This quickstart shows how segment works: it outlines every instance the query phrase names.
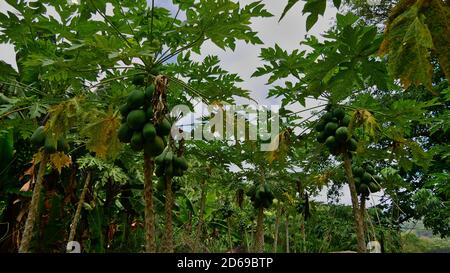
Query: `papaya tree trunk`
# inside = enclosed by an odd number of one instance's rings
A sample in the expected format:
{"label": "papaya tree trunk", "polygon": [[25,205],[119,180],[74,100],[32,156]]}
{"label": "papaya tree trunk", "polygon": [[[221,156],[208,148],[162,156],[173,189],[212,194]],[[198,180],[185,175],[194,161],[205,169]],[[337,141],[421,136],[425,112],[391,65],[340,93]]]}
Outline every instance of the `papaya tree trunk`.
{"label": "papaya tree trunk", "polygon": [[174,198],[172,190],[172,179],[168,177],[165,178],[166,183],[165,194],[165,229],[163,237],[162,248],[162,252],[167,253],[172,253],[174,252],[173,245],[173,230],[172,213],[172,209],[174,201]]}
{"label": "papaya tree trunk", "polygon": [[204,215],[206,200],[206,194],[207,196],[205,179],[203,177],[201,180],[201,189],[200,206],[198,222],[196,229],[196,240],[194,252],[198,252],[200,242],[202,241],[203,235],[202,233],[204,221]]}
{"label": "papaya tree trunk", "polygon": [[255,240],[255,252],[258,253],[263,253],[264,249],[264,209],[265,208],[262,207],[258,208],[257,222]]}
{"label": "papaya tree trunk", "polygon": [[145,219],[145,252],[150,253],[156,252],[155,231],[155,217],[153,199],[153,185],[152,181],[154,168],[154,161],[150,155],[144,153],[144,193],[145,209],[144,213]]}
{"label": "papaya tree trunk", "polygon": [[44,151],[42,159],[40,163],[36,181],[34,186],[31,203],[30,202],[29,210],[25,224],[24,230],[18,252],[21,253],[28,253],[31,241],[33,236],[35,223],[40,214],[39,211],[39,202],[43,184],[43,178],[46,170],[46,166],[49,158],[49,155]]}
{"label": "papaya tree trunk", "polygon": [[229,247],[231,251],[233,248],[232,238],[231,231],[231,223],[230,218],[227,218],[228,239]]}
{"label": "papaya tree trunk", "polygon": [[290,253],[289,236],[289,217],[288,213],[286,213],[285,228],[286,244],[286,253]]}
{"label": "papaya tree trunk", "polygon": [[[74,241],[74,240],[76,233],[78,223],[80,219],[82,207],[83,205],[90,181],[91,177],[91,172],[88,172],[80,197],[75,214],[70,227],[70,231],[69,235],[68,242]],[[67,251],[72,251],[71,249],[67,249]]]}
{"label": "papaya tree trunk", "polygon": [[360,214],[362,219],[363,225],[364,234],[366,235],[367,230],[368,232],[367,224],[365,220],[366,201],[366,197],[362,195],[361,194],[360,201]]}
{"label": "papaya tree trunk", "polygon": [[347,153],[344,153],[344,168],[348,181],[351,196],[352,206],[356,230],[357,242],[357,252],[365,252],[365,241],[363,220],[361,216],[361,212],[359,206],[358,198],[351,167],[351,161]]}
{"label": "papaya tree trunk", "polygon": [[275,253],[277,252],[278,244],[278,238],[279,226],[281,210],[281,207],[278,207],[276,211],[276,215],[274,231],[274,238],[273,249],[273,253]]}

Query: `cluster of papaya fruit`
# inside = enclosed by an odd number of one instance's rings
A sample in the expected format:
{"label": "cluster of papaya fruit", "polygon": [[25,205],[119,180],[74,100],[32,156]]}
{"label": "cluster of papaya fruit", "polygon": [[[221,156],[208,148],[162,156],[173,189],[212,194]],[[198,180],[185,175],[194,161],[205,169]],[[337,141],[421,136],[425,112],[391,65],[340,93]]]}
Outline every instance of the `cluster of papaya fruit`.
{"label": "cluster of papaya fruit", "polygon": [[356,151],[357,147],[357,141],[354,137],[350,137],[350,133],[348,127],[352,118],[344,112],[346,111],[341,107],[334,107],[331,105],[327,105],[326,109],[327,111],[321,118],[316,125],[315,129],[319,133],[317,137],[317,141],[322,144],[324,143],[328,148],[333,155],[338,155],[346,152],[347,151],[352,152]]}
{"label": "cluster of papaya fruit", "polygon": [[39,126],[34,132],[31,137],[30,140],[33,145],[37,147],[43,147],[46,153],[51,154],[58,152],[63,152],[67,153],[70,149],[69,143],[67,141],[65,137],[57,138],[54,134],[46,132],[44,126]]}
{"label": "cluster of papaya fruit", "polygon": [[130,143],[130,147],[135,151],[139,151],[143,149],[147,153],[154,157],[159,155],[163,152],[164,148],[167,144],[168,136],[171,129],[171,124],[165,117],[159,124],[153,124],[153,111],[151,101],[155,90],[155,86],[151,84],[145,90],[137,89],[130,93],[127,98],[127,102],[120,107],[120,112],[123,118],[123,122],[118,131],[118,138],[123,143]]}
{"label": "cluster of papaya fruit", "polygon": [[273,204],[274,196],[267,184],[263,185],[265,186],[256,186],[251,187],[249,191],[247,192],[247,196],[249,196],[255,208],[260,208],[262,207],[267,209],[268,208]]}
{"label": "cluster of papaya fruit", "polygon": [[380,184],[382,180],[382,176],[376,175],[375,170],[373,165],[370,161],[366,161],[359,165],[354,164],[352,167],[352,171],[355,183],[356,191],[357,189],[358,194],[363,194],[361,195],[367,196],[371,193],[377,192],[381,190]]}
{"label": "cluster of papaya fruit", "polygon": [[188,169],[188,163],[184,156],[179,156],[173,152],[167,147],[160,155],[155,158],[155,162],[157,166],[155,172],[158,177],[179,177],[183,175]]}

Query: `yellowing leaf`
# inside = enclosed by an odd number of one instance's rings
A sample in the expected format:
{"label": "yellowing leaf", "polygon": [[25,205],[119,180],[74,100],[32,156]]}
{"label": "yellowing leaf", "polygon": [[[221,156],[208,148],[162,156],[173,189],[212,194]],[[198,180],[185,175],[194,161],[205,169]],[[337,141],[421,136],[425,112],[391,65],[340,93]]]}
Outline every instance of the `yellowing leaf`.
{"label": "yellowing leaf", "polygon": [[57,139],[62,136],[75,125],[78,120],[78,112],[80,108],[80,103],[83,98],[77,97],[71,99],[54,106],[52,106],[49,110],[50,117],[48,121],[45,126],[45,131],[49,131],[53,133]]}
{"label": "yellowing leaf", "polygon": [[270,144],[269,148],[269,152],[267,152],[266,159],[269,163],[270,164],[275,160],[284,161],[289,150],[290,137],[290,133],[291,133],[289,129],[286,129],[278,134],[272,141]]}
{"label": "yellowing leaf", "polygon": [[121,123],[118,116],[113,113],[111,109],[106,113],[98,111],[96,112],[92,112],[88,117],[90,122],[81,132],[82,135],[88,138],[86,144],[87,149],[92,152],[95,152],[97,157],[103,158],[112,157],[116,156],[120,149],[121,145],[118,139],[117,134],[118,129]]}
{"label": "yellowing leaf", "polygon": [[58,153],[51,154],[50,157],[50,163],[52,167],[53,168],[57,170],[60,174],[62,170],[62,168],[70,166],[72,162],[71,157],[67,155],[62,152],[56,152]]}
{"label": "yellowing leaf", "polygon": [[363,126],[363,129],[365,133],[371,137],[374,137],[378,132],[380,128],[374,116],[366,109],[358,109],[353,113],[352,122],[351,126]]}

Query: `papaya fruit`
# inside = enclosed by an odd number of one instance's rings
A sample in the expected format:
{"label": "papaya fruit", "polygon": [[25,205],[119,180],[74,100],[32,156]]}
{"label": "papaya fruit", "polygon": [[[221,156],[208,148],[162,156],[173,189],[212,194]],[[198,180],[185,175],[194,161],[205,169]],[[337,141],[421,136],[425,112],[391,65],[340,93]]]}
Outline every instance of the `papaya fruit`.
{"label": "papaya fruit", "polygon": [[164,168],[161,166],[157,166],[155,170],[155,175],[159,177],[160,177],[164,175]]}
{"label": "papaya fruit", "polygon": [[119,127],[118,132],[118,138],[120,142],[124,143],[128,143],[130,142],[133,135],[133,132],[131,128],[130,129],[127,123],[124,123]]}
{"label": "papaya fruit", "polygon": [[144,75],[135,75],[132,80],[132,84],[136,86],[144,86],[145,84],[145,79]]}
{"label": "papaya fruit", "polygon": [[374,193],[379,191],[380,189],[380,188],[376,183],[372,182],[371,181],[368,185],[370,190],[370,192]]}
{"label": "papaya fruit", "polygon": [[146,111],[146,116],[147,120],[151,120],[153,117],[153,109],[150,105],[146,108],[145,113]]}
{"label": "papaya fruit", "polygon": [[40,126],[34,131],[30,139],[31,143],[37,147],[40,147],[44,145],[46,137],[45,134],[44,130],[44,126]]}
{"label": "papaya fruit", "polygon": [[317,123],[315,127],[315,130],[318,132],[322,132],[324,129],[326,124],[327,123],[322,120],[321,120],[318,122]]}
{"label": "papaya fruit", "polygon": [[347,127],[339,127],[336,131],[335,137],[338,142],[345,143],[349,135]]}
{"label": "papaya fruit", "polygon": [[175,156],[173,160],[174,166],[178,167],[179,168],[184,171],[186,171],[188,168],[188,163],[184,156],[179,156],[181,157]]}
{"label": "papaya fruit", "polygon": [[131,148],[135,151],[140,151],[143,147],[144,140],[141,132],[137,131],[134,131],[130,143]]}
{"label": "papaya fruit", "polygon": [[349,126],[351,119],[352,118],[348,115],[345,115],[341,122],[341,125],[344,126]]}
{"label": "papaya fruit", "polygon": [[174,167],[173,174],[173,176],[180,177],[183,175],[183,170],[182,170],[179,168]]}
{"label": "papaya fruit", "polygon": [[142,110],[134,110],[130,112],[127,117],[127,123],[130,128],[134,130],[142,130],[142,129],[145,124],[146,120],[146,116],[144,111]]}
{"label": "papaya fruit", "polygon": [[325,122],[330,122],[332,120],[333,116],[334,115],[330,112],[328,112],[324,114],[322,118]]}
{"label": "papaya fruit", "polygon": [[375,168],[374,170],[373,166],[369,165],[367,165],[365,170],[370,174],[373,175],[375,174]]}
{"label": "papaya fruit", "polygon": [[326,139],[325,144],[329,149],[333,149],[336,145],[336,141],[334,136],[330,136]]}
{"label": "papaya fruit", "polygon": [[369,193],[369,188],[367,184],[362,183],[359,188],[359,192],[364,195],[368,195]]}
{"label": "papaya fruit", "polygon": [[155,163],[159,165],[165,164],[164,163],[164,158],[167,152],[168,152],[167,147],[161,154],[156,157],[155,158]]}
{"label": "papaya fruit", "polygon": [[147,141],[153,141],[156,135],[156,130],[152,123],[147,123],[143,128],[143,136],[146,142]]}
{"label": "papaya fruit", "polygon": [[137,109],[145,104],[145,95],[143,91],[139,90],[134,90],[128,95],[127,100],[127,105],[128,105],[130,109]]}
{"label": "papaya fruit", "polygon": [[129,113],[131,110],[130,106],[126,103],[122,105],[121,105],[119,109],[120,113],[121,113],[122,117],[126,118]]}
{"label": "papaya fruit", "polygon": [[145,96],[147,100],[151,100],[153,96],[155,90],[155,86],[152,84],[151,84],[146,88],[145,92]]}
{"label": "papaya fruit", "polygon": [[325,141],[327,137],[324,132],[320,132],[316,138],[317,142],[321,144],[323,144]]}
{"label": "papaya fruit", "polygon": [[355,177],[362,177],[364,173],[364,169],[362,167],[358,166],[354,166],[352,169],[353,175]]}
{"label": "papaya fruit", "polygon": [[352,139],[347,140],[347,146],[349,151],[354,152],[357,150],[357,142],[354,138],[350,138]]}
{"label": "papaya fruit", "polygon": [[345,110],[343,109],[344,108],[338,107],[333,110],[333,116],[339,120],[342,120],[345,116]]}
{"label": "papaya fruit", "polygon": [[144,151],[150,155],[154,157],[155,157],[161,154],[164,150],[165,146],[163,141],[161,137],[160,136],[156,136],[154,140],[151,142],[146,142],[144,145]]}
{"label": "papaya fruit", "polygon": [[165,136],[169,134],[171,130],[171,125],[169,121],[165,118],[164,118],[160,123],[156,125],[156,130],[158,135],[161,136]]}
{"label": "papaya fruit", "polygon": [[354,177],[354,181],[356,189],[357,187],[358,189],[361,183],[361,181],[360,177]]}
{"label": "papaya fruit", "polygon": [[174,168],[173,167],[172,163],[168,164],[170,165],[165,166],[165,172],[164,172],[167,177],[172,177],[173,175]]}
{"label": "papaya fruit", "polygon": [[329,136],[334,135],[337,128],[338,128],[338,124],[334,122],[328,122],[325,126],[324,132]]}
{"label": "papaya fruit", "polygon": [[367,173],[369,172],[364,172],[364,173],[361,178],[362,182],[366,184],[368,184],[373,181],[372,178],[371,174]]}
{"label": "papaya fruit", "polygon": [[53,153],[57,152],[57,139],[53,136],[50,135],[46,136],[44,147],[45,152],[49,154],[53,154]]}

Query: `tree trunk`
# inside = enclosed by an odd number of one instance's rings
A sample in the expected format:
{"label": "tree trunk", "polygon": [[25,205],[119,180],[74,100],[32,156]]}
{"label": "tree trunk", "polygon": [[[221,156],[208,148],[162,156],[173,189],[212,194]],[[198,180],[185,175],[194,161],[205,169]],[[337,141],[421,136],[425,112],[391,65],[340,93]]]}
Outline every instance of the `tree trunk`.
{"label": "tree trunk", "polygon": [[150,155],[144,153],[144,186],[145,216],[145,252],[150,253],[156,253],[155,230],[155,219],[153,199],[153,186],[152,182],[154,167],[154,161]]}
{"label": "tree trunk", "polygon": [[289,238],[289,216],[287,212],[286,213],[285,228],[286,244],[286,253],[290,253]]}
{"label": "tree trunk", "polygon": [[355,185],[351,167],[351,161],[347,153],[344,153],[344,168],[346,175],[348,179],[348,183],[350,191],[354,218],[356,230],[357,240],[357,252],[364,253],[366,248],[365,245],[363,220],[360,212],[358,198]]}
{"label": "tree trunk", "polygon": [[360,201],[360,213],[363,224],[363,225],[364,234],[366,235],[367,230],[368,232],[367,224],[365,220],[366,201],[366,197],[362,195],[361,194]]}
{"label": "tree trunk", "polygon": [[199,247],[199,243],[200,243],[203,237],[202,231],[204,222],[204,215],[206,199],[207,192],[206,191],[206,185],[205,180],[203,177],[201,180],[201,189],[200,206],[198,222],[196,229],[196,239],[194,252],[198,252]]}
{"label": "tree trunk", "polygon": [[[69,235],[68,242],[74,241],[78,223],[80,219],[82,207],[85,199],[86,192],[87,192],[91,177],[91,172],[88,172],[80,197],[75,214],[70,227],[70,231]],[[72,249],[67,249],[68,252],[72,251]]]}
{"label": "tree trunk", "polygon": [[18,252],[21,253],[25,253],[29,252],[30,245],[33,235],[34,228],[36,221],[37,217],[40,215],[39,210],[39,202],[43,184],[43,178],[46,170],[46,166],[49,158],[48,154],[44,152],[43,157],[40,163],[37,177],[32,196],[31,202],[29,206],[29,210],[22,237]]}
{"label": "tree trunk", "polygon": [[264,209],[265,208],[262,207],[258,208],[257,223],[255,239],[255,252],[258,253],[263,253],[264,251]]}
{"label": "tree trunk", "polygon": [[231,227],[231,223],[230,218],[227,218],[228,234],[228,241],[230,250],[232,250],[234,247],[232,242]]}
{"label": "tree trunk", "polygon": [[276,213],[276,217],[274,231],[274,238],[273,249],[273,253],[277,253],[278,243],[278,236],[279,226],[281,210],[281,207],[278,207]]}
{"label": "tree trunk", "polygon": [[167,253],[173,253],[174,251],[173,240],[173,233],[172,210],[173,204],[174,202],[174,198],[172,190],[172,178],[166,177],[165,179],[166,183],[165,188],[165,229],[163,237],[162,248],[162,252]]}

